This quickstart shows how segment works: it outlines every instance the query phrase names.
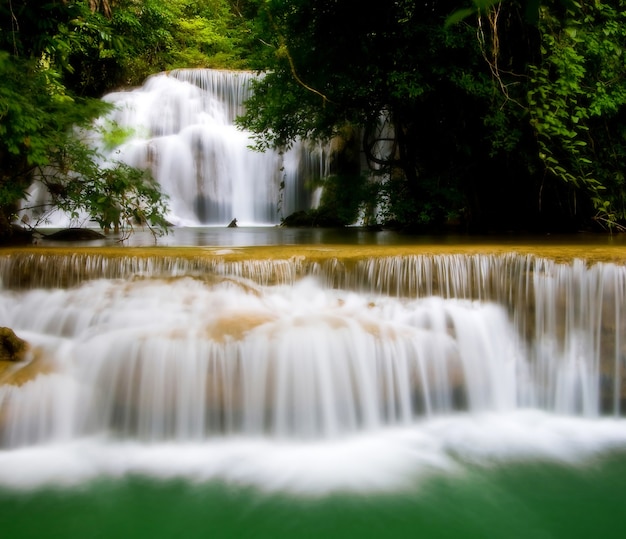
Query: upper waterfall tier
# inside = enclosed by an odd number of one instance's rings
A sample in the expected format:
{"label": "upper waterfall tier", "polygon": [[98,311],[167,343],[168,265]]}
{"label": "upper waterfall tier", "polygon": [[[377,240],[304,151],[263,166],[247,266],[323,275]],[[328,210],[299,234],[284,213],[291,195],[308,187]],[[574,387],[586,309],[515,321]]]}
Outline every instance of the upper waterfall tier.
{"label": "upper waterfall tier", "polygon": [[143,169],[149,169],[170,199],[170,221],[177,225],[226,224],[236,217],[240,224],[257,225],[277,224],[284,217],[295,211],[312,207],[315,197],[310,185],[326,173],[327,154],[323,147],[305,142],[296,143],[289,150],[258,152],[251,149],[251,134],[238,129],[234,124],[235,118],[243,112],[244,101],[250,94],[250,81],[256,76],[247,72],[221,71],[202,69],[184,69],[151,76],[141,88],[108,94],[103,98],[116,106],[115,111],[102,120],[103,124],[111,121],[133,133],[130,140],[112,152],[111,157]]}

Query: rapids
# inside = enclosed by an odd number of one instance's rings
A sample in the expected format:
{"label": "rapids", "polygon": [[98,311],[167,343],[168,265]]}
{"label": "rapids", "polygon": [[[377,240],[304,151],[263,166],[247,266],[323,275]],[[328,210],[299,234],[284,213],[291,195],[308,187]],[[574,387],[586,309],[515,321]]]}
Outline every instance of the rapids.
{"label": "rapids", "polygon": [[225,250],[199,256],[109,256],[79,252],[71,256],[29,253],[0,257],[0,326],[9,326],[30,344],[29,365],[14,364],[0,373],[0,485],[19,486],[74,483],[102,475],[137,473],[230,481],[272,489],[306,492],[395,489],[423,473],[458,470],[460,461],[482,464],[540,457],[570,462],[626,446],[624,348],[626,267],[611,263],[558,263],[538,256],[507,254],[382,256],[348,260],[334,258],[236,259]]}

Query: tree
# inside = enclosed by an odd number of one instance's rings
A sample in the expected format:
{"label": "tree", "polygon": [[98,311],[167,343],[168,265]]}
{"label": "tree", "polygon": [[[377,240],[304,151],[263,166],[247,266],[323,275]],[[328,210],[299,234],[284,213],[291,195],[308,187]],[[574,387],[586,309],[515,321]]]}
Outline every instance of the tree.
{"label": "tree", "polygon": [[[108,87],[100,89],[104,91],[116,85],[140,85],[146,77],[154,73],[179,68],[216,68],[239,69],[249,67],[249,60],[255,49],[252,19],[256,9],[245,1],[213,0],[201,0],[193,2],[186,0],[144,0],[140,3],[133,0],[119,0],[112,11],[108,27],[113,42],[121,44],[104,56],[92,47],[90,54],[84,57],[85,64],[90,70],[107,75],[96,78],[102,84],[108,83]],[[85,37],[90,40],[88,32]]]}
{"label": "tree", "polygon": [[622,0],[609,2],[544,2],[540,10],[539,26],[542,35],[541,50],[541,61],[531,66],[531,77],[528,92],[528,104],[531,124],[537,136],[540,157],[547,173],[572,187],[572,204],[580,203],[579,198],[590,200],[594,219],[604,227],[623,229],[626,223],[626,3]]}
{"label": "tree", "polygon": [[[626,144],[625,129],[626,63],[624,59],[625,41],[626,3],[621,0],[582,3],[568,0],[528,0],[524,2],[484,0],[474,0],[474,9],[456,11],[447,22],[453,23],[473,13],[478,14],[479,28],[483,19],[487,28],[485,56],[504,95],[513,99],[524,112],[524,120],[531,128],[538,165],[529,177],[529,187],[533,184],[539,206],[562,209],[572,222],[583,226],[598,225],[602,228],[623,230],[626,223],[624,173]],[[510,24],[511,7],[525,14],[523,26],[511,33]],[[529,36],[535,36],[513,50],[503,48],[501,44],[510,42],[512,35]],[[511,57],[524,58],[524,63],[511,66]],[[493,126],[497,128],[503,124],[494,121]],[[507,117],[516,117],[509,109]],[[500,66],[503,60],[509,64],[505,67]],[[534,148],[526,143],[525,148]]]}
{"label": "tree", "polygon": [[494,84],[476,38],[476,29],[466,24],[445,27],[444,23],[452,8],[450,3],[397,1],[375,10],[361,10],[356,2],[310,1],[289,2],[275,0],[264,3],[268,40],[276,50],[268,74],[257,83],[240,124],[258,134],[259,147],[287,145],[297,137],[329,138],[349,124],[363,131],[363,152],[372,167],[384,173],[379,193],[388,203],[388,216],[411,225],[439,225],[455,215],[471,213],[469,194],[478,174],[492,174],[493,164],[484,116],[494,102]]}
{"label": "tree", "polygon": [[119,163],[100,165],[99,156],[82,138],[85,129],[90,128],[93,120],[105,112],[109,106],[97,99],[76,97],[65,85],[63,77],[71,68],[67,61],[71,57],[76,36],[70,28],[78,26],[74,18],[84,12],[85,3],[80,2],[43,4],[38,11],[28,2],[12,2],[4,11],[0,56],[0,240],[8,241],[12,234],[11,222],[19,205],[28,198],[27,189],[34,179],[38,179],[50,190],[50,203],[75,213],[83,209],[102,226],[127,226],[129,216],[141,218],[157,232],[165,230],[164,202],[153,182],[146,176]]}
{"label": "tree", "polygon": [[[363,152],[370,162],[387,173],[380,187],[390,205],[389,214],[406,223],[442,223],[449,214],[461,214],[473,229],[575,230],[601,221],[615,227],[624,223],[623,160],[624,147],[624,25],[626,14],[622,0],[581,4],[575,1],[510,1],[474,0],[468,9],[458,11],[459,3],[440,1],[421,3],[399,0],[372,10],[361,10],[356,2],[266,0],[262,3],[267,43],[273,46],[274,56],[269,58],[269,72],[257,85],[241,125],[258,133],[258,147],[287,145],[297,137],[330,138],[347,124],[363,130]],[[371,151],[383,147],[387,153]]]}

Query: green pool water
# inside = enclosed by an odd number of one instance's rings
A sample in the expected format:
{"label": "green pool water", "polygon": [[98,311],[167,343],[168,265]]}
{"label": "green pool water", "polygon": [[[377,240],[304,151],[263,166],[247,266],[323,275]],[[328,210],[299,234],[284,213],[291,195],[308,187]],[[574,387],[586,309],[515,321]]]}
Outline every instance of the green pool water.
{"label": "green pool water", "polygon": [[100,479],[69,489],[39,489],[32,491],[4,489],[0,492],[0,527],[2,538],[167,538],[171,537],[250,538],[405,538],[593,538],[621,538],[626,536],[626,452],[588,460],[575,466],[542,462],[529,462],[490,467],[463,466],[461,473],[433,475],[397,492],[378,494],[337,492],[318,496],[307,496],[282,493],[264,493],[260,489],[216,482],[194,483],[187,480],[158,480],[135,476],[122,479]]}

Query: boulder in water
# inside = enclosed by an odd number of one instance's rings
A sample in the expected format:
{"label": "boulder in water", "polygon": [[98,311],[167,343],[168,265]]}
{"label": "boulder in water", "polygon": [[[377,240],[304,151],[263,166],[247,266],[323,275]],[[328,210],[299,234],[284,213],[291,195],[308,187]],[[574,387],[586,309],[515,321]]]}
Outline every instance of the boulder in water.
{"label": "boulder in water", "polygon": [[76,228],[67,228],[44,236],[44,239],[59,241],[88,241],[105,239],[106,237],[101,233],[91,229],[74,227]]}
{"label": "boulder in water", "polygon": [[343,228],[347,224],[339,218],[333,211],[326,208],[319,208],[306,211],[305,210],[297,211],[284,218],[281,222],[281,226],[286,227],[319,228]]}
{"label": "boulder in water", "polygon": [[5,327],[0,327],[0,361],[12,362],[16,362],[24,360],[28,346],[26,342],[18,337],[17,336],[12,329]]}

